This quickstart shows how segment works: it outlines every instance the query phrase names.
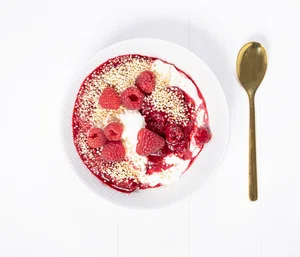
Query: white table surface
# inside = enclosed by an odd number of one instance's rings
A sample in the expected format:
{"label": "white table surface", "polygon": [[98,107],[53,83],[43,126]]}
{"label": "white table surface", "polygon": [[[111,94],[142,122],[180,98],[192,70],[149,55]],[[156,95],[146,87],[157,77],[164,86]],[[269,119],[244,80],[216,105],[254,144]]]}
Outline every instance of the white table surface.
{"label": "white table surface", "polygon": [[[87,257],[146,257],[150,256],[165,257],[300,257],[300,175],[299,154],[300,136],[299,93],[300,55],[299,46],[300,0],[273,1],[269,0],[201,0],[170,1],[156,0],[146,1],[130,0],[42,1],[0,0],[0,130],[1,134],[0,149],[1,162],[0,175],[0,256],[7,257]],[[67,158],[62,138],[62,113],[74,75],[90,57],[106,46],[117,41],[135,37],[155,37],[174,41],[192,50],[206,62],[217,76],[225,91],[229,104],[231,119],[231,136],[228,150],[222,165],[215,177],[188,199],[170,207],[153,211],[137,211],[118,207],[99,198],[77,176]],[[257,141],[259,184],[259,201],[252,203],[247,198],[248,111],[247,96],[236,80],[235,61],[238,50],[246,42],[254,39],[264,43],[269,53],[269,70],[256,98],[257,122]]]}

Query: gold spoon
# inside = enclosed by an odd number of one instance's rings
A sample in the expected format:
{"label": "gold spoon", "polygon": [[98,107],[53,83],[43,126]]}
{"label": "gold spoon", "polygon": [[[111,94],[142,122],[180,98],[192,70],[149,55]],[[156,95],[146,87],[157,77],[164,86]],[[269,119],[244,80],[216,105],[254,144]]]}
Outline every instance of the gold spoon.
{"label": "gold spoon", "polygon": [[255,123],[255,116],[254,97],[257,89],[261,83],[265,75],[267,68],[267,54],[265,48],[259,43],[255,42],[251,42],[244,45],[238,53],[236,65],[237,73],[240,82],[246,91],[248,95],[250,107],[250,113],[249,136],[249,197],[251,201],[255,201],[258,199],[257,180],[256,148]]}

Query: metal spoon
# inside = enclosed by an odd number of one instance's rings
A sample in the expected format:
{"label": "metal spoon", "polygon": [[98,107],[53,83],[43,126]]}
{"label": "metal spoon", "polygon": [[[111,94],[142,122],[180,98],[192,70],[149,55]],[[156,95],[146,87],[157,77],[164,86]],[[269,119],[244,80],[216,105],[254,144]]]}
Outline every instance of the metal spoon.
{"label": "metal spoon", "polygon": [[251,42],[244,45],[239,52],[237,58],[236,64],[237,74],[240,82],[246,91],[248,95],[250,107],[249,142],[249,197],[251,201],[255,201],[258,199],[257,180],[256,148],[255,123],[255,111],[254,100],[255,94],[257,89],[261,83],[265,75],[267,68],[267,54],[265,48],[259,43],[255,42]]}

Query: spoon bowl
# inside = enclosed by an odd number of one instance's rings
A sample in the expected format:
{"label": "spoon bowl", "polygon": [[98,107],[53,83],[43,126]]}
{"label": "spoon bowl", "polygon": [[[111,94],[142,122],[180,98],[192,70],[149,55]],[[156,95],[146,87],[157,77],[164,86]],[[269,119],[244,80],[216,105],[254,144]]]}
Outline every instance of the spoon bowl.
{"label": "spoon bowl", "polygon": [[248,93],[255,93],[257,89],[261,83],[265,75],[267,68],[267,54],[265,48],[259,43],[255,42],[251,42],[244,45],[239,52],[237,60],[237,74],[240,82],[247,92]]}

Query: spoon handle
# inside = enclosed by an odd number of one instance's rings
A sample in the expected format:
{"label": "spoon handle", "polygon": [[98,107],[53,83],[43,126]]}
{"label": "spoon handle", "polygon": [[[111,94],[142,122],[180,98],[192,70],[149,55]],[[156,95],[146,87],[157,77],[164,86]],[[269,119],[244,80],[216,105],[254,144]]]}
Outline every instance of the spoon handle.
{"label": "spoon handle", "polygon": [[257,178],[257,173],[256,152],[256,144],[255,123],[255,109],[254,98],[254,94],[249,94],[250,113],[249,134],[249,197],[251,201],[255,201],[258,199]]}

